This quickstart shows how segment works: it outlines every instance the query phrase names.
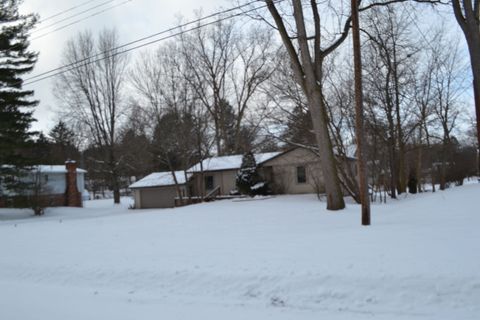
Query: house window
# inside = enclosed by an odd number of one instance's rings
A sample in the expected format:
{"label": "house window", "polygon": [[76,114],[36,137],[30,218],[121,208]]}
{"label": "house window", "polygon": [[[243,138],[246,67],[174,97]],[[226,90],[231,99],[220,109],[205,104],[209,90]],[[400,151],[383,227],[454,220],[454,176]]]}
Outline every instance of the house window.
{"label": "house window", "polygon": [[205,188],[206,190],[210,190],[214,188],[214,177],[210,175],[211,176],[206,176],[205,179]]}
{"label": "house window", "polygon": [[297,174],[297,183],[305,183],[307,182],[306,171],[305,167],[301,166],[300,166],[296,168]]}

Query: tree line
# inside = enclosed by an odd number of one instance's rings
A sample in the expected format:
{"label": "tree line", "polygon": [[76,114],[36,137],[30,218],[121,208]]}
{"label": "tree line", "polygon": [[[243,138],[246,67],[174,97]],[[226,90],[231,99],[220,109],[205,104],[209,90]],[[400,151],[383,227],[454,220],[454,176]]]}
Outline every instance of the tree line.
{"label": "tree line", "polygon": [[[266,2],[268,13],[245,17],[239,20],[225,20],[187,32],[153,49],[147,49],[136,55],[121,53],[119,36],[113,28],[95,34],[85,31],[70,39],[64,47],[61,65],[84,61],[56,77],[54,89],[62,119],[46,137],[41,135],[34,141],[45,162],[65,161],[57,157],[79,157],[89,173],[92,188],[106,186],[113,191],[115,203],[119,201],[121,189],[128,185],[131,177],[139,178],[153,171],[182,170],[211,155],[224,155],[302,147],[317,153],[322,164],[328,209],[343,209],[345,192],[360,202],[357,174],[341,160],[355,153],[355,101],[353,65],[349,37],[351,21],[349,9],[330,2],[324,4],[295,2],[289,3]],[[425,10],[405,0],[393,5],[364,2],[360,10],[363,94],[365,154],[371,197],[395,198],[399,193],[424,191],[427,184],[445,189],[450,182],[461,183],[464,177],[476,174],[478,141],[475,120],[468,116],[469,103],[465,93],[472,89],[468,58],[462,50],[457,37],[438,24],[426,32],[419,32],[415,12]],[[61,142],[54,131],[61,131],[69,138]],[[330,29],[324,26],[330,18],[335,20]],[[324,12],[336,13],[322,20]]]}

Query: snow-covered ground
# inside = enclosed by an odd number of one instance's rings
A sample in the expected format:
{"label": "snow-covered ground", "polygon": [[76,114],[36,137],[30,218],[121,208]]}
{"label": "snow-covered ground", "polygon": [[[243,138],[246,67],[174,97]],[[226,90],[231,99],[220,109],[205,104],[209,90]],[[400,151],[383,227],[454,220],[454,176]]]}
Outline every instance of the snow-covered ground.
{"label": "snow-covered ground", "polygon": [[144,210],[128,210],[129,200],[124,198],[121,205],[113,206],[110,200],[89,201],[83,209],[61,208],[48,209],[45,218],[30,217],[27,211],[0,210],[0,319],[13,320],[47,319],[51,320],[103,319],[359,319],[480,319],[480,184],[476,183],[441,192],[421,194],[373,206],[372,227],[360,227],[359,206],[350,204],[343,212],[327,212],[314,195],[284,196],[251,201],[226,200],[174,209]]}

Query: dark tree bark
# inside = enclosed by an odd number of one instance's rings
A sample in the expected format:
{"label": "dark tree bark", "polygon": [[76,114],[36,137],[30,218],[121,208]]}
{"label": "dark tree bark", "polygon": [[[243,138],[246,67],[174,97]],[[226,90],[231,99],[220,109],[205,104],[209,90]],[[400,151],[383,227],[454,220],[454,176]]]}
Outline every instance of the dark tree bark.
{"label": "dark tree bark", "polygon": [[362,78],[362,71],[361,54],[359,28],[359,23],[358,4],[357,0],[351,0],[352,20],[352,34],[353,42],[354,64],[355,90],[355,106],[356,114],[355,119],[357,150],[357,159],[358,175],[362,216],[362,225],[370,225],[371,221],[370,216],[370,201],[368,191],[368,175],[366,163],[364,123],[363,99]]}
{"label": "dark tree bark", "polygon": [[[469,50],[473,81],[473,85],[476,113],[476,122],[478,147],[480,148],[480,0],[452,0],[452,4],[455,17],[465,36]],[[478,162],[478,172],[480,172],[480,159]]]}

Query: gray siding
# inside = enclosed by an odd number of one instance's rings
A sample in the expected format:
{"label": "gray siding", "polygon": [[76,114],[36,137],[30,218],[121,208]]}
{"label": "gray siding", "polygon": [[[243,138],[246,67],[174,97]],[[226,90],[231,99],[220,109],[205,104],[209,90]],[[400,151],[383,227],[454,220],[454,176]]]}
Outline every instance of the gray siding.
{"label": "gray siding", "polygon": [[149,188],[141,189],[141,208],[167,208],[175,206],[175,201],[176,191],[174,185],[173,187]]}
{"label": "gray siding", "polygon": [[[170,208],[175,207],[175,199],[177,196],[176,186],[165,186],[163,187],[141,188],[132,190],[134,191],[135,208],[139,209],[148,208]],[[185,194],[185,187],[181,185],[181,189]]]}
{"label": "gray siding", "polygon": [[202,180],[202,173],[195,173],[190,183],[193,187],[193,196],[199,196],[204,192],[203,196],[207,194],[212,190],[203,190],[205,186],[204,181],[205,177],[209,176],[213,176],[213,187],[215,188],[220,185],[220,195],[229,195],[231,191],[236,189],[236,177],[237,171],[235,168],[234,170],[214,171],[204,171]]}

